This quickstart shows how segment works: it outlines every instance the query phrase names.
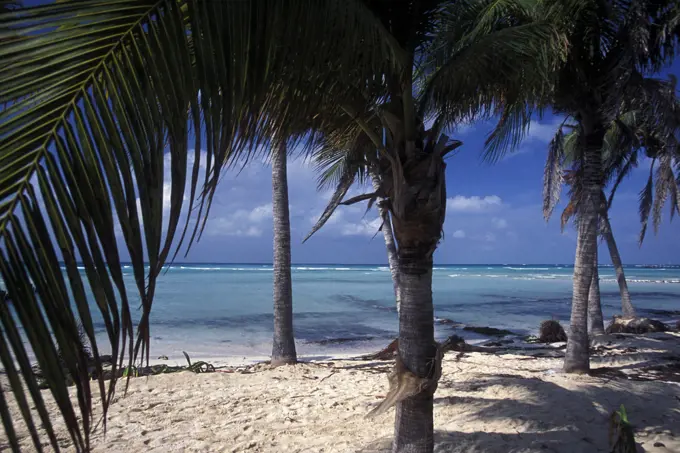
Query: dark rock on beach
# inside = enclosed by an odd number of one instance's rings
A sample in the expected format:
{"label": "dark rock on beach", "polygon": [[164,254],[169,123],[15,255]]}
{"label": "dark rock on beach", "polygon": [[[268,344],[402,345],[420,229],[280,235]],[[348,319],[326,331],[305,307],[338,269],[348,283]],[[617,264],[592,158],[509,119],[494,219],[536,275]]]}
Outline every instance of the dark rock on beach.
{"label": "dark rock on beach", "polygon": [[375,337],[369,336],[367,337],[358,337],[336,338],[332,338],[310,341],[310,343],[321,345],[343,344],[346,343],[358,341],[369,341],[375,339]]}
{"label": "dark rock on beach", "polygon": [[490,336],[494,336],[501,337],[509,335],[514,335],[515,333],[507,330],[494,328],[490,327],[485,327],[467,326],[462,329],[468,331],[474,332],[483,335]]}
{"label": "dark rock on beach", "polygon": [[507,340],[502,340],[485,342],[482,346],[489,347],[500,347],[514,343],[514,340],[509,339]]}
{"label": "dark rock on beach", "polygon": [[559,322],[555,320],[546,320],[541,323],[539,330],[539,342],[543,343],[547,343],[566,342],[567,338],[566,332]]}
{"label": "dark rock on beach", "polygon": [[462,323],[457,322],[451,319],[445,318],[441,318],[435,317],[435,322],[436,324],[452,326],[453,327],[462,326]]}
{"label": "dark rock on beach", "polygon": [[658,316],[664,316],[668,317],[675,316],[680,316],[680,310],[670,310],[650,309],[643,310],[650,314]]}
{"label": "dark rock on beach", "polygon": [[648,318],[634,317],[636,318],[629,318],[618,316],[614,316],[613,320],[606,329],[606,334],[619,333],[624,333],[639,334],[657,332],[665,332],[669,330],[667,325],[659,321]]}

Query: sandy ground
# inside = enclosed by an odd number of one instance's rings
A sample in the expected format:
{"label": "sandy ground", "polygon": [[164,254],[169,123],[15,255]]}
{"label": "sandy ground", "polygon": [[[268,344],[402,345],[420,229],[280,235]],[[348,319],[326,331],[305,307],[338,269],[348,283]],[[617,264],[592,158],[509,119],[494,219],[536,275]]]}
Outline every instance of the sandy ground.
{"label": "sandy ground", "polygon": [[[593,359],[594,376],[576,376],[560,373],[563,350],[504,351],[494,354],[483,353],[447,354],[443,363],[443,373],[434,402],[437,452],[523,452],[608,452],[609,414],[623,403],[634,426],[639,452],[680,452],[680,385],[676,383],[632,380],[626,374],[635,375],[644,370],[648,377],[655,373],[648,367],[671,362],[680,371],[680,334],[658,334],[651,337],[602,337],[594,343],[598,354]],[[106,435],[100,430],[93,436],[93,451],[192,452],[388,452],[393,428],[394,409],[370,421],[364,417],[388,391],[386,375],[392,363],[340,360],[303,364],[272,369],[262,364],[238,371],[203,374],[184,372],[132,379],[127,397],[120,395],[110,410]],[[33,451],[30,438],[21,430],[26,451]],[[60,428],[60,439],[69,452],[67,433]],[[0,430],[0,451],[7,447],[5,435]],[[10,403],[10,410],[17,416],[16,407]],[[50,401],[50,411],[57,409]]]}

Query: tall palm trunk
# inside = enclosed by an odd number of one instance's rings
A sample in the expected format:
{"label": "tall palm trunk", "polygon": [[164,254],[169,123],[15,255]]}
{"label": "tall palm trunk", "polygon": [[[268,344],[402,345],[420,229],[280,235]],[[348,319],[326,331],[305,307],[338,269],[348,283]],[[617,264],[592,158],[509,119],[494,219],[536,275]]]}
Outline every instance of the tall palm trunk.
{"label": "tall palm trunk", "polygon": [[625,317],[634,317],[636,313],[631,301],[631,299],[626,280],[622,262],[614,236],[611,227],[608,216],[603,216],[604,227],[603,232],[615,270],[620,292],[622,304],[622,311]]}
{"label": "tall palm trunk", "polygon": [[[436,354],[434,339],[432,293],[432,258],[417,250],[406,250],[400,248],[400,276],[402,301],[399,316],[399,356],[405,367],[419,378],[432,378],[433,366]],[[429,453],[433,451],[434,442],[433,421],[433,394],[425,390],[397,404],[395,423],[394,453]]]}
{"label": "tall palm trunk", "polygon": [[596,256],[593,267],[593,272],[588,299],[588,326],[591,336],[604,335],[604,327],[602,310],[601,305],[601,299],[599,283],[599,276],[597,250],[595,256]]}
{"label": "tall palm trunk", "polygon": [[588,298],[593,277],[594,265],[597,254],[598,222],[602,185],[602,164],[601,151],[604,139],[605,129],[600,122],[593,125],[584,121],[586,131],[583,138],[583,160],[582,164],[583,180],[583,191],[579,209],[577,247],[575,256],[571,320],[564,366],[565,372],[584,373],[589,372],[589,348],[587,316],[588,312]]}
{"label": "tall palm trunk", "polygon": [[439,241],[444,220],[446,201],[444,162],[440,155],[413,152],[403,165],[404,177],[396,181],[395,196],[391,196],[394,234],[398,244],[398,268],[401,303],[399,318],[399,362],[412,379],[418,383],[412,396],[397,404],[393,453],[432,453],[434,444],[433,421],[433,395],[436,389],[438,376],[437,347],[434,338],[432,283],[433,254]]}
{"label": "tall palm trunk", "polygon": [[285,143],[276,144],[272,154],[272,178],[273,248],[273,294],[274,316],[274,330],[273,345],[271,361],[272,365],[293,364],[297,362],[293,325],[291,262],[291,249],[289,207],[287,177],[287,151]]}
{"label": "tall palm trunk", "polygon": [[[398,258],[396,245],[393,233],[392,224],[386,200],[381,198],[377,203],[378,210],[382,221],[382,231],[384,238],[387,253],[388,261],[392,279],[397,311],[399,314],[401,302],[399,286]],[[374,190],[377,192],[380,186],[380,181],[378,175],[372,174],[372,182]]]}

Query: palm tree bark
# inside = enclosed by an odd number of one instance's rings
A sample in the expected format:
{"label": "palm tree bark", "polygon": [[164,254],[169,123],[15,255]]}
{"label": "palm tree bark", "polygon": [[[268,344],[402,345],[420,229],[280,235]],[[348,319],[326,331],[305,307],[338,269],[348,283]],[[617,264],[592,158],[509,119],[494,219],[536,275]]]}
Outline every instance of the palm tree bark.
{"label": "palm tree bark", "polygon": [[274,316],[274,330],[273,345],[271,361],[272,365],[293,364],[297,362],[293,325],[293,314],[291,264],[291,250],[290,227],[287,175],[287,151],[285,143],[276,144],[272,154],[272,192],[273,236],[273,294]]}
{"label": "palm tree bark", "polygon": [[588,299],[588,326],[591,336],[604,335],[604,327],[602,310],[601,305],[601,299],[599,283],[599,276],[597,252],[593,267],[593,274],[590,287]]}
{"label": "palm tree bark", "polygon": [[445,215],[446,201],[444,162],[440,155],[433,154],[424,156],[415,152],[403,165],[404,176],[396,182],[400,187],[394,190],[397,196],[390,196],[394,234],[398,244],[398,267],[401,302],[399,317],[399,361],[414,380],[419,382],[414,395],[398,403],[396,411],[393,453],[432,453],[434,446],[433,419],[433,395],[436,389],[438,376],[437,347],[434,338],[432,283],[433,255],[440,238]]}
{"label": "palm tree bark", "polygon": [[582,165],[583,179],[582,200],[579,204],[578,229],[577,247],[575,256],[571,320],[564,366],[565,372],[574,373],[586,373],[590,370],[589,353],[588,326],[587,316],[588,312],[588,298],[592,281],[595,261],[597,255],[598,219],[600,210],[602,183],[602,162],[601,151],[604,138],[605,130],[600,121],[594,124],[583,121],[585,131],[583,138],[583,160]]}
{"label": "palm tree bark", "polygon": [[623,314],[627,317],[633,317],[636,315],[635,310],[632,304],[630,294],[628,289],[622,262],[609,220],[608,216],[603,216],[604,228],[604,234],[607,244],[612,262],[614,266],[621,297]]}
{"label": "palm tree bark", "polygon": [[[377,203],[378,210],[382,221],[382,225],[381,229],[383,234],[387,253],[389,267],[393,283],[397,312],[399,313],[401,302],[399,286],[399,280],[398,261],[397,250],[392,227],[392,225],[386,199],[382,198]],[[371,174],[374,191],[378,191],[380,186],[380,181],[377,175]]]}
{"label": "palm tree bark", "polygon": [[[429,378],[432,374],[432,366],[436,353],[434,339],[432,293],[432,260],[421,253],[415,253],[411,260],[404,262],[403,248],[400,248],[400,269],[402,302],[399,317],[399,357],[407,369],[420,378]],[[399,403],[396,408],[395,435],[393,446],[393,453],[428,453],[433,451],[434,445],[433,418],[433,395],[429,392],[421,392]]]}

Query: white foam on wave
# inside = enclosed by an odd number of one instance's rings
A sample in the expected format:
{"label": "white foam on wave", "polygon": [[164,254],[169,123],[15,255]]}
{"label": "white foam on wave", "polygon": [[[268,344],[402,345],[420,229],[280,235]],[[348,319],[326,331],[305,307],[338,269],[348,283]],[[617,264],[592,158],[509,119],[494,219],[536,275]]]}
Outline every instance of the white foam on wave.
{"label": "white foam on wave", "polygon": [[[627,278],[626,281],[628,283],[643,283],[664,284],[680,284],[680,279],[635,279]],[[601,279],[602,282],[616,283],[618,281],[615,279]]]}
{"label": "white foam on wave", "polygon": [[503,268],[505,269],[516,270],[520,271],[527,270],[550,270],[550,268],[539,268],[521,267],[523,268],[511,267],[507,266]]}
{"label": "white foam on wave", "polygon": [[292,268],[293,270],[308,271],[348,271],[352,270],[352,268],[346,267],[313,267],[301,266],[297,266]]}

